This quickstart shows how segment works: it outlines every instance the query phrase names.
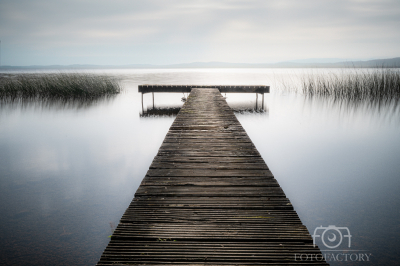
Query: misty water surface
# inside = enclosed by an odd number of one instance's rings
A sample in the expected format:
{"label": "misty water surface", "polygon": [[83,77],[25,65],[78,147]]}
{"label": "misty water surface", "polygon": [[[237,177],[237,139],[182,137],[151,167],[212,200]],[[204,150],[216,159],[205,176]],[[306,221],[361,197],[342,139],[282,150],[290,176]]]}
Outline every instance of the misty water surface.
{"label": "misty water surface", "polygon": [[[271,85],[271,94],[265,96],[265,111],[235,113],[294,206],[302,221],[312,234],[317,226],[348,227],[352,234],[350,250],[371,254],[371,265],[393,265],[398,261],[397,249],[400,232],[400,197],[398,193],[400,172],[400,118],[398,109],[363,105],[342,105],[319,99],[311,99],[289,92],[279,92],[280,82],[304,70],[260,69],[194,70],[124,70],[94,71],[118,76],[125,90],[114,98],[89,104],[42,103],[38,102],[6,104],[2,103],[0,109],[0,255],[3,265],[92,265],[96,263],[107,244],[112,231],[130,202],[173,121],[174,116],[158,116],[142,117],[141,97],[137,90],[138,84],[222,84]],[[255,94],[227,94],[227,102],[237,110],[255,108]],[[155,94],[155,106],[162,108],[179,108],[183,94]],[[151,93],[144,96],[144,111],[152,108]],[[331,265],[362,265],[366,263],[336,262],[330,261]]]}

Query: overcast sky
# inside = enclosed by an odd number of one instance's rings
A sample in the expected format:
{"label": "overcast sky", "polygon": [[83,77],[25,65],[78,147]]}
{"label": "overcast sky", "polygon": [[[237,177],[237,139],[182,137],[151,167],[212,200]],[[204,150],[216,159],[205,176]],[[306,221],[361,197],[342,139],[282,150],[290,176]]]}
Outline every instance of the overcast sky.
{"label": "overcast sky", "polygon": [[246,63],[264,63],[311,58],[340,58],[359,59],[400,57],[400,0],[326,0],[242,0],[77,0],[0,0],[0,21],[1,65],[93,64],[110,65],[135,64],[166,64],[216,61]]}

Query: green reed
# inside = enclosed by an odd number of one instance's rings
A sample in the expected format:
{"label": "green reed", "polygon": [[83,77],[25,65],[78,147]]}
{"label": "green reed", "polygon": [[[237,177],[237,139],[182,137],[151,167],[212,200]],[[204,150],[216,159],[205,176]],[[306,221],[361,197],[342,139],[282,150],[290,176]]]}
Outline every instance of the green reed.
{"label": "green reed", "polygon": [[91,74],[75,73],[59,73],[55,74],[20,74],[10,77],[2,77],[0,81],[0,99],[9,99],[13,100],[18,99],[33,99],[56,100],[95,100],[105,96],[109,96],[121,92],[121,87],[116,79],[108,76]]}

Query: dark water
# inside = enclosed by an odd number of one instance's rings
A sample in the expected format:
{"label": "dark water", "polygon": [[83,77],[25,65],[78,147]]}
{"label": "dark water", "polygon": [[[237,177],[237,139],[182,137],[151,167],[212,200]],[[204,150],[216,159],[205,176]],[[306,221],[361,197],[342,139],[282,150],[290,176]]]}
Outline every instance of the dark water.
{"label": "dark water", "polygon": [[[114,98],[86,105],[76,104],[46,103],[0,104],[0,251],[1,265],[95,265],[106,246],[112,231],[133,197],[174,118],[170,116],[143,115],[140,96],[137,92],[137,84],[270,84],[272,93],[265,98],[265,113],[249,112],[237,113],[238,118],[262,155],[312,235],[318,226],[320,234],[330,225],[335,225],[344,236],[346,227],[352,235],[350,248],[345,236],[339,248],[329,249],[320,242],[316,242],[327,254],[348,254],[347,260],[340,263],[330,261],[331,265],[396,265],[399,258],[397,251],[400,234],[400,197],[398,191],[400,187],[400,117],[397,109],[369,106],[342,106],[317,99],[308,99],[293,93],[278,93],[279,81],[293,75],[293,70],[127,70],[106,72],[121,78],[125,91]],[[255,108],[255,95],[241,95],[227,94],[227,100],[232,107],[243,110]],[[183,94],[155,94],[155,108],[179,108]],[[150,112],[152,108],[151,95],[144,95],[144,112]],[[368,262],[354,262],[355,254],[371,254]]]}

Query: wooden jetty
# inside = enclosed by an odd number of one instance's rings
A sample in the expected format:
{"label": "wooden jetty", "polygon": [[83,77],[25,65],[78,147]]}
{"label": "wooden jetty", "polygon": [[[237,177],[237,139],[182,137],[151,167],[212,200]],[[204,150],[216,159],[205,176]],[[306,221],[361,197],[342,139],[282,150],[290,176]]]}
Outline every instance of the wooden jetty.
{"label": "wooden jetty", "polygon": [[[206,88],[197,89],[193,88],[187,100],[174,121],[147,173],[111,238],[97,265],[302,265],[328,265],[323,259],[319,247],[314,247],[312,239],[307,229],[301,222],[293,207],[243,128],[222,96],[218,89]],[[307,260],[302,254],[319,259]]]}

